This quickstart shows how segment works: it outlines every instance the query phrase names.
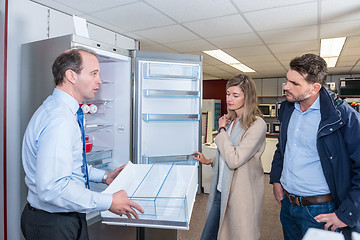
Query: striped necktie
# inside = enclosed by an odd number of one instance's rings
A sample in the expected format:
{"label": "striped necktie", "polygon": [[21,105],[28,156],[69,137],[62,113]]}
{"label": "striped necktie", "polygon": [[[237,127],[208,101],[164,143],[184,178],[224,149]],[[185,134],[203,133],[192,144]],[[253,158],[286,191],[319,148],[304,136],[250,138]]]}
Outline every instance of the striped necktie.
{"label": "striped necktie", "polygon": [[84,121],[84,117],[82,109],[81,110],[80,106],[77,112],[77,121],[80,127],[82,136],[83,146],[83,151],[82,153],[83,157],[83,161],[82,172],[84,173],[85,183],[86,187],[90,190],[89,181],[88,167],[86,157],[86,144],[85,140]]}

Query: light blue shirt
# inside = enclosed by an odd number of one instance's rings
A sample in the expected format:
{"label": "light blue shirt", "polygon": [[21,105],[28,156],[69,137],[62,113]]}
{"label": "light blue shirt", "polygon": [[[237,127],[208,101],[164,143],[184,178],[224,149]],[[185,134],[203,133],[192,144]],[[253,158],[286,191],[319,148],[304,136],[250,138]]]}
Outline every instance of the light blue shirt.
{"label": "light blue shirt", "polygon": [[321,195],[330,193],[330,191],[324,176],[317,148],[317,135],[319,124],[321,119],[320,106],[320,99],[319,96],[307,111],[303,112],[300,109],[300,104],[296,102],[295,107],[290,119],[287,134],[287,141],[285,150],[283,171],[280,181],[285,190],[292,194],[300,196],[310,196]]}
{"label": "light blue shirt", "polygon": [[[87,212],[108,210],[112,202],[112,195],[94,192],[86,188],[84,174],[80,168],[83,164],[82,153],[83,146],[80,128],[77,122],[77,118],[76,113],[79,107],[78,102],[70,95],[60,90],[55,88],[52,95],[48,97],[33,115],[24,134],[22,153],[22,159],[25,172],[25,182],[28,188],[28,195],[27,199],[31,206],[50,212],[78,212],[87,213]],[[89,180],[95,182],[101,182],[103,176],[105,172],[101,170],[88,166],[89,170]]]}

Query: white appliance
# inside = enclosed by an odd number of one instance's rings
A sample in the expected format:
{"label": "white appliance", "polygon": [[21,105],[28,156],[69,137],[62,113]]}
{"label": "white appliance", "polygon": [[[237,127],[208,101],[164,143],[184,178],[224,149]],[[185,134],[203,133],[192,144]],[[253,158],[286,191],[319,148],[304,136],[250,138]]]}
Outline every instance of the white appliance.
{"label": "white appliance", "polygon": [[[96,167],[111,170],[129,161],[134,163],[151,164],[152,168],[166,169],[175,164],[187,165],[183,168],[173,167],[178,174],[174,181],[182,182],[185,178],[179,177],[190,172],[195,172],[191,176],[196,178],[196,184],[190,181],[186,183],[187,191],[182,191],[182,198],[186,198],[190,203],[184,206],[184,214],[188,214],[186,218],[181,218],[184,227],[188,229],[192,207],[200,177],[198,165],[191,155],[192,152],[200,150],[201,137],[200,121],[201,117],[202,69],[202,56],[167,53],[161,53],[137,51],[132,52],[75,35],[69,35],[30,43],[22,45],[21,130],[23,135],[28,122],[35,111],[52,91],[55,86],[51,72],[51,66],[56,57],[65,50],[74,47],[81,46],[91,49],[97,53],[100,64],[100,74],[102,81],[100,88],[94,99],[86,101],[83,108],[87,113],[85,117],[85,131],[88,137],[89,147],[87,155],[88,163]],[[164,223],[154,215],[152,221],[139,224],[143,226],[171,228],[179,228],[176,224]],[[142,179],[149,185],[155,179],[142,177],[141,172],[143,167],[139,165],[132,169],[139,169],[139,174],[135,173],[126,176],[130,184]],[[105,190],[106,185],[92,183],[90,189],[100,191]],[[173,192],[166,192],[167,197],[172,197]],[[112,222],[107,218],[107,224]],[[117,218],[114,222],[119,223]]]}

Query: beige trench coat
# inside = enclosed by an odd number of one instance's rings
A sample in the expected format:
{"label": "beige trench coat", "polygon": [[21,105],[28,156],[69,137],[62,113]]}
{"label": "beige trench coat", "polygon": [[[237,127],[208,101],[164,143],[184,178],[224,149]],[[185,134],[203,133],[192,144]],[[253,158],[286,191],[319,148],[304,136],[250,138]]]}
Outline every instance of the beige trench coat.
{"label": "beige trench coat", "polygon": [[227,133],[223,131],[216,136],[215,141],[218,149],[213,176],[208,205],[208,214],[210,210],[215,196],[219,173],[219,165],[218,161],[220,152],[226,164],[224,170],[222,182],[221,204],[220,223],[218,237],[219,240],[258,240],[260,237],[260,228],[262,215],[264,196],[264,174],[260,158],[265,148],[266,136],[266,124],[262,118],[257,117],[257,119],[248,130],[242,130],[240,134],[238,145],[234,147]]}

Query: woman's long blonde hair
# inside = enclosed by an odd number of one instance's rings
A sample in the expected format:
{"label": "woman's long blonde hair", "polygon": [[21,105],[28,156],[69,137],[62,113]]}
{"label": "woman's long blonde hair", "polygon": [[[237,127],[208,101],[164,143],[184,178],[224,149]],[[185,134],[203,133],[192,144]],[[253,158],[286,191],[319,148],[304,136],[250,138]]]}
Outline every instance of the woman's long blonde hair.
{"label": "woman's long blonde hair", "polygon": [[[230,87],[234,86],[238,86],[243,91],[244,95],[244,110],[240,119],[243,128],[246,130],[256,121],[256,116],[262,117],[262,113],[258,108],[257,100],[256,87],[254,82],[252,78],[243,74],[241,74],[234,77],[227,82],[226,87],[226,91]],[[235,111],[227,109],[230,120],[235,120],[237,116]]]}

